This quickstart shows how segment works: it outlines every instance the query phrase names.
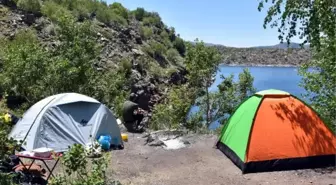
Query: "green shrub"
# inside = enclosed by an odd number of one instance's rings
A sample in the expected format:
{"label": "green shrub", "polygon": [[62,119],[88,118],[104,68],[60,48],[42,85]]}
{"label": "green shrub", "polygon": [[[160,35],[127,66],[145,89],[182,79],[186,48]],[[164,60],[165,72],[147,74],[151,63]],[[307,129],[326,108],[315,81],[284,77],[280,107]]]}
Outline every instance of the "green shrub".
{"label": "green shrub", "polygon": [[151,120],[150,127],[155,130],[161,129],[165,129],[180,128],[186,121],[186,116],[189,111],[189,109],[192,104],[192,98],[191,93],[188,87],[184,85],[185,86],[176,87],[176,86],[170,91],[166,100],[166,101],[161,104],[156,105],[153,111],[153,116]]}
{"label": "green shrub", "polygon": [[63,15],[70,16],[71,14],[71,12],[61,5],[54,2],[55,1],[49,0],[45,2],[44,3],[41,9],[42,14],[50,18],[52,21],[57,22],[60,16],[65,16]]}
{"label": "green shrub", "polygon": [[96,16],[98,20],[106,24],[110,24],[112,20],[113,14],[115,14],[106,7],[101,6],[101,8],[100,6],[96,13]]}
{"label": "green shrub", "polygon": [[[56,178],[51,179],[49,183],[51,185],[102,185],[112,183],[107,180],[106,172],[110,163],[110,158],[109,153],[105,153],[103,157],[99,158],[92,158],[88,161],[85,155],[85,150],[82,145],[74,144],[70,149],[61,159],[62,163],[65,168],[65,173],[56,176]],[[88,166],[89,162],[91,164],[89,168]]]}
{"label": "green shrub", "polygon": [[127,9],[124,7],[123,7],[121,3],[115,2],[110,5],[109,6],[112,11],[116,14],[122,17],[127,20],[128,18],[128,14],[129,14]]}
{"label": "green shrub", "polygon": [[102,6],[97,10],[97,14],[96,16],[98,20],[108,25],[112,25],[110,24],[114,22],[122,25],[126,25],[127,23],[126,19],[125,19],[119,15],[118,15],[110,9],[108,7]]}
{"label": "green shrub", "polygon": [[7,20],[7,18],[9,10],[7,7],[3,6],[4,7],[0,7],[0,21],[5,20]]}
{"label": "green shrub", "polygon": [[97,10],[102,6],[106,6],[107,5],[100,2],[101,1],[93,0],[83,0],[85,1],[81,1],[80,0],[81,4],[85,5],[85,6],[88,10],[91,13],[95,12]]}
{"label": "green shrub", "polygon": [[164,25],[162,21],[161,22],[161,18],[157,12],[152,12],[150,13],[146,13],[145,17],[143,17],[143,21],[142,19],[144,25],[149,26],[155,26],[155,27],[163,29],[164,27]]}
{"label": "green shrub", "polygon": [[120,71],[121,71],[126,74],[124,75],[127,77],[129,77],[130,73],[131,75],[132,65],[132,61],[128,58],[123,58],[121,61],[121,67]]}
{"label": "green shrub", "polygon": [[132,15],[133,13],[135,17],[138,21],[142,21],[146,13],[145,9],[143,8],[137,8],[136,10],[132,11]]}
{"label": "green shrub", "polygon": [[118,14],[113,14],[112,18],[112,22],[113,22],[123,25],[127,25],[128,23],[126,19],[121,16],[117,15]]}
{"label": "green shrub", "polygon": [[[122,70],[111,69],[106,71],[101,75],[99,79],[94,86],[91,95],[105,104],[111,108],[118,117],[122,117],[122,106],[127,97],[129,93],[130,80]],[[122,67],[122,63],[120,67],[121,69]]]}
{"label": "green shrub", "polygon": [[162,30],[162,32],[160,34],[160,40],[162,40],[163,44],[168,48],[174,47],[173,46],[173,45],[169,38],[169,34],[164,30]]}
{"label": "green shrub", "polygon": [[182,59],[179,53],[176,49],[172,48],[168,50],[167,53],[167,58],[172,64],[179,65]]}
{"label": "green shrub", "polygon": [[81,2],[79,0],[79,4],[78,2],[74,10],[72,11],[74,16],[78,18],[80,20],[88,19],[90,15],[90,13],[91,13],[87,7],[87,3]]}
{"label": "green shrub", "polygon": [[15,94],[24,97],[29,101],[34,101],[39,99],[44,96],[47,89],[44,87],[40,84],[44,84],[46,79],[44,77],[47,72],[47,68],[50,56],[48,54],[41,46],[38,41],[35,32],[31,30],[26,31],[22,29],[16,36],[13,41],[9,42],[6,46],[6,48],[2,54],[3,64],[2,78],[1,82],[2,86],[7,92],[15,89]]}
{"label": "green shrub", "polygon": [[178,37],[176,37],[176,38],[173,44],[174,44],[174,46],[181,55],[184,56],[184,55],[186,51],[186,47],[184,42],[183,39],[182,39]]}
{"label": "green shrub", "polygon": [[169,33],[169,37],[172,43],[173,42],[174,42],[176,38],[175,32],[175,28],[174,27],[170,27],[169,30],[170,30]]}
{"label": "green shrub", "polygon": [[36,13],[40,11],[41,7],[41,3],[40,0],[18,0],[17,5],[19,8],[28,12]]}
{"label": "green shrub", "polygon": [[146,40],[150,39],[153,34],[153,31],[151,27],[143,26],[141,26],[140,33],[141,37],[145,40]]}
{"label": "green shrub", "polygon": [[166,53],[167,50],[164,45],[160,43],[155,41],[151,41],[150,44],[151,47],[153,51],[154,57],[163,57]]}
{"label": "green shrub", "polygon": [[155,60],[153,61],[152,61],[148,64],[149,66],[148,72],[152,75],[153,75],[153,77],[157,79],[160,78],[165,77],[166,75],[165,71]]}
{"label": "green shrub", "polygon": [[166,75],[167,77],[171,77],[171,75],[172,75],[177,72],[178,72],[178,69],[175,67],[168,67],[170,68],[166,69]]}

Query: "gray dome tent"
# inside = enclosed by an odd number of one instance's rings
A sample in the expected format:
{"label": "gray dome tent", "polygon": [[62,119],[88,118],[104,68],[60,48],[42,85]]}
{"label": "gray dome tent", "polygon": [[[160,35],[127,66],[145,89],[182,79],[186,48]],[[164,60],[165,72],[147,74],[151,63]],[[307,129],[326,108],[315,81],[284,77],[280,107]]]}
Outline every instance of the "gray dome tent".
{"label": "gray dome tent", "polygon": [[63,152],[68,150],[68,147],[74,144],[80,144],[85,145],[91,141],[91,138],[96,139],[101,135],[110,135],[117,146],[122,146],[121,134],[115,117],[109,109],[98,101],[90,97],[81,94],[73,93],[64,93],[60,94],[54,95],[41,100],[28,109],[23,116],[14,127],[8,137],[12,137],[17,140],[21,140],[25,141],[22,148],[29,151],[42,147],[46,147],[54,149],[57,152]]}

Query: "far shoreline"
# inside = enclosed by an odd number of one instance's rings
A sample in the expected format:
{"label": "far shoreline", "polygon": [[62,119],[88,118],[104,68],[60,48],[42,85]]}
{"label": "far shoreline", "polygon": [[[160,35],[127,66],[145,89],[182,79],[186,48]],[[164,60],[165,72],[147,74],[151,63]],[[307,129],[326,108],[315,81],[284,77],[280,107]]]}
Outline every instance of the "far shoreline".
{"label": "far shoreline", "polygon": [[231,64],[222,63],[218,64],[221,66],[236,67],[289,67],[287,68],[294,67],[299,67],[299,65],[282,64]]}

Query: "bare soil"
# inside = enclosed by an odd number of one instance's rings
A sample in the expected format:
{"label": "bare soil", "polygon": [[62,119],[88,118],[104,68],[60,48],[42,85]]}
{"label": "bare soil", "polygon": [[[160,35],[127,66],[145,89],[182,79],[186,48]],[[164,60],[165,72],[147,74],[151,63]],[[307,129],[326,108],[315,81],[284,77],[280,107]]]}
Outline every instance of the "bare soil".
{"label": "bare soil", "polygon": [[323,169],[316,169],[275,172],[254,173],[243,175],[239,169],[220,151],[213,147],[216,140],[216,136],[210,135],[193,136],[188,139],[192,143],[185,148],[174,150],[167,150],[161,147],[154,147],[145,145],[145,139],[139,134],[129,134],[129,141],[125,143],[125,149],[112,151],[112,166],[113,171],[110,177],[120,181],[124,185],[193,185],[197,184],[202,185],[241,185],[245,184],[254,185],[254,184],[291,185],[318,184],[323,185],[336,184],[336,172],[335,168]]}

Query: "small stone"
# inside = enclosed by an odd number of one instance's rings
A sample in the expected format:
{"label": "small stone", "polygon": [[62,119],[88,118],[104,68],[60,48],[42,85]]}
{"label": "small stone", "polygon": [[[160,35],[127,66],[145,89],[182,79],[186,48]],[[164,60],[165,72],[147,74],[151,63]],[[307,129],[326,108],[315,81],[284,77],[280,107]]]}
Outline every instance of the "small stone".
{"label": "small stone", "polygon": [[163,141],[159,140],[155,141],[149,144],[149,146],[161,146],[165,145]]}
{"label": "small stone", "polygon": [[25,14],[24,19],[25,23],[29,25],[32,25],[35,21],[35,15],[33,14]]}

